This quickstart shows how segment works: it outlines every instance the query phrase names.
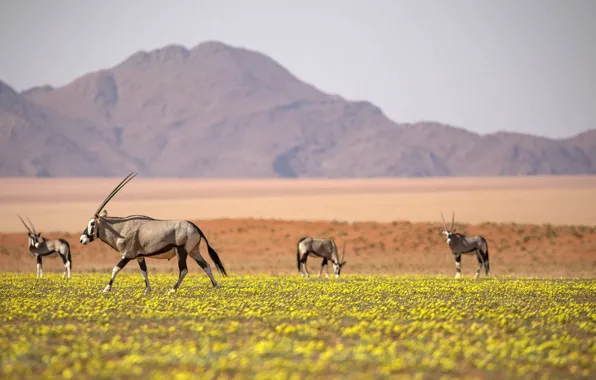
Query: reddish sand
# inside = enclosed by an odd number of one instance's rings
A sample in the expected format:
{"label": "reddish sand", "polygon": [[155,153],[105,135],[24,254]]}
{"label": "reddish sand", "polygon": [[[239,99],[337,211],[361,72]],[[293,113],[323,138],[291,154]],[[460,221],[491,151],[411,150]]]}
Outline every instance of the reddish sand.
{"label": "reddish sand", "polygon": [[[456,222],[473,224],[458,229],[471,234],[482,234],[489,240],[492,275],[593,276],[596,269],[596,206],[596,177],[573,177],[457,178],[338,180],[242,180],[156,179],[135,178],[107,207],[111,215],[147,214],[157,218],[193,219],[203,230],[232,274],[262,273],[279,274],[297,274],[295,255],[296,241],[305,234],[347,241],[345,273],[390,274],[418,273],[454,275],[453,257],[438,233],[441,210],[448,219],[452,209],[456,209]],[[26,233],[16,214],[30,217],[38,230],[48,236],[65,238],[71,243],[75,271],[109,271],[119,259],[118,254],[99,241],[85,248],[78,243],[79,236],[99,204],[121,179],[40,179],[0,178],[0,271],[35,272],[35,262],[26,251]],[[176,261],[149,260],[149,270],[177,272]],[[472,276],[477,265],[476,258],[467,256],[463,260],[464,274]],[[49,259],[44,262],[45,271],[62,271],[60,259]],[[310,259],[311,273],[317,273],[321,259]],[[138,265],[132,262],[125,270],[138,272]],[[200,269],[190,262],[191,273]]]}
{"label": "reddish sand", "polygon": [[[453,257],[438,232],[439,224],[401,222],[389,223],[360,222],[354,223],[236,219],[228,220],[196,221],[220,256],[230,274],[238,275],[254,273],[275,274],[298,274],[296,266],[296,242],[301,236],[310,235],[335,238],[340,248],[343,240],[347,243],[345,273],[374,274],[438,274],[453,275],[455,270]],[[491,275],[511,275],[593,277],[596,270],[596,227],[561,227],[531,225],[486,223],[479,225],[457,225],[458,230],[471,234],[481,234],[488,239],[490,249]],[[119,255],[100,241],[82,247],[78,241],[80,233],[47,234],[49,236],[66,238],[71,244],[75,272],[98,271],[108,273],[119,260]],[[35,261],[26,250],[26,233],[0,233],[0,271],[35,272]],[[149,259],[148,264],[150,272],[177,272],[176,258],[170,261]],[[477,266],[477,259],[466,255],[462,260],[464,276],[472,276]],[[60,259],[48,259],[43,262],[46,271],[62,272]],[[321,259],[309,258],[310,273],[317,275]],[[191,273],[204,275],[197,265],[188,260]],[[125,269],[130,272],[138,272],[138,265],[132,261]],[[200,252],[210,262],[204,246]]]}

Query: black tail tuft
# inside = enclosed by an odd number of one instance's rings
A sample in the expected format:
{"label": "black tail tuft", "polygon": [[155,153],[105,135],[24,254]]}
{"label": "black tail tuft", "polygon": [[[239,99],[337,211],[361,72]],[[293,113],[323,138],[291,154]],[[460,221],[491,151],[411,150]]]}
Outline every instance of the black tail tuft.
{"label": "black tail tuft", "polygon": [[207,243],[208,249],[209,254],[212,260],[219,271],[219,272],[225,276],[227,276],[227,273],[224,266],[215,250]]}
{"label": "black tail tuft", "polygon": [[209,255],[217,268],[222,275],[227,276],[227,273],[223,264],[215,250],[210,246],[208,241],[206,237],[202,231],[201,232],[200,228],[193,223],[190,224],[197,230],[200,235],[205,241],[207,245]]}

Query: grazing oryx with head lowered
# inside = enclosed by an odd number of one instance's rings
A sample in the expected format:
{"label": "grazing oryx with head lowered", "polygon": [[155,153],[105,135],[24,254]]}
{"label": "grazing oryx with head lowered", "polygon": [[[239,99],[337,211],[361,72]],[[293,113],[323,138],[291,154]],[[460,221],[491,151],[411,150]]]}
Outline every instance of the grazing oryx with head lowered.
{"label": "grazing oryx with head lowered", "polygon": [[345,252],[345,243],[344,241],[342,252],[342,257],[340,261],[336,245],[334,241],[330,239],[317,239],[309,237],[303,237],[298,241],[297,248],[297,263],[299,272],[301,273],[303,277],[308,277],[309,273],[306,266],[308,255],[311,254],[323,258],[319,275],[320,277],[324,267],[327,266],[327,277],[329,277],[329,270],[328,261],[331,261],[334,267],[334,273],[336,278],[338,278],[342,268],[346,263],[344,260]]}
{"label": "grazing oryx with head lowered", "polygon": [[37,277],[41,279],[43,275],[42,266],[42,257],[55,257],[56,255],[60,256],[64,264],[64,277],[69,278],[71,277],[72,262],[69,243],[64,239],[49,240],[44,237],[41,237],[41,233],[37,233],[32,222],[27,218],[31,227],[30,229],[22,218],[18,216],[21,221],[28,230],[28,234],[29,252],[37,259]]}
{"label": "grazing oryx with head lowered", "polygon": [[114,280],[117,274],[131,260],[137,260],[146,285],[146,293],[151,291],[149,283],[145,258],[168,259],[178,256],[179,276],[172,290],[172,293],[178,289],[188,272],[186,261],[188,256],[194,259],[209,277],[214,287],[219,287],[213,275],[209,264],[204,260],[199,251],[199,244],[203,238],[207,246],[208,252],[215,265],[223,275],[228,275],[218,255],[210,245],[202,231],[194,224],[185,220],[158,220],[147,216],[135,215],[124,217],[109,217],[106,210],[100,214],[105,206],[120,189],[136,176],[131,173],[106,197],[89,221],[80,238],[81,244],[85,245],[98,238],[122,255],[122,259],[113,269],[111,278],[103,292],[111,291]]}
{"label": "grazing oryx with head lowered", "polygon": [[446,225],[442,212],[441,215],[443,221],[444,229],[441,229],[441,233],[446,236],[446,242],[449,246],[455,258],[456,270],[456,278],[461,277],[461,254],[467,254],[476,253],[478,261],[478,267],[474,279],[479,276],[482,266],[484,265],[486,275],[488,275],[489,269],[489,258],[488,245],[486,239],[481,236],[467,236],[454,232],[457,231],[453,228],[454,220],[454,213],[453,211],[451,225],[448,231]]}

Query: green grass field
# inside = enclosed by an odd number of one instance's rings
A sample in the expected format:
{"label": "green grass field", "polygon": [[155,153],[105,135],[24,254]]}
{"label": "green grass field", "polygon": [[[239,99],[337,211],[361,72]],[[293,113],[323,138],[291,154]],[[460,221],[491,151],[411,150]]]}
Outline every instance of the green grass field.
{"label": "green grass field", "polygon": [[190,273],[176,294],[168,294],[176,275],[150,275],[153,292],[146,296],[141,275],[124,273],[118,276],[111,294],[100,294],[108,279],[107,275],[77,274],[68,282],[56,274],[49,274],[40,280],[31,275],[0,274],[0,354],[2,378],[60,377],[133,378],[227,378],[298,379],[330,376],[340,378],[373,378],[403,375],[425,375],[430,378],[462,376],[473,378],[587,378],[596,375],[596,280],[556,280],[493,278],[479,280],[424,276],[346,276],[340,279],[258,276],[218,278],[221,288],[213,289],[204,273]]}

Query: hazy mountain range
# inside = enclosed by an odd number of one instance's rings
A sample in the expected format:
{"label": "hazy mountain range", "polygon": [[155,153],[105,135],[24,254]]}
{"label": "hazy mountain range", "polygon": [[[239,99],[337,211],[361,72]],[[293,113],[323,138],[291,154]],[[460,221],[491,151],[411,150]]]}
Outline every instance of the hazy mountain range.
{"label": "hazy mountain range", "polygon": [[178,177],[348,177],[596,174],[596,129],[568,139],[553,139],[506,132],[484,135],[432,122],[402,124],[389,120],[379,108],[368,102],[352,101],[322,92],[312,85],[302,82],[274,60],[260,53],[215,42],[205,42],[191,49],[172,45],[148,52],[138,52],[114,67],[85,75],[60,88],[41,86],[18,93],[0,80],[0,176],[123,176],[134,170],[145,176]]}

